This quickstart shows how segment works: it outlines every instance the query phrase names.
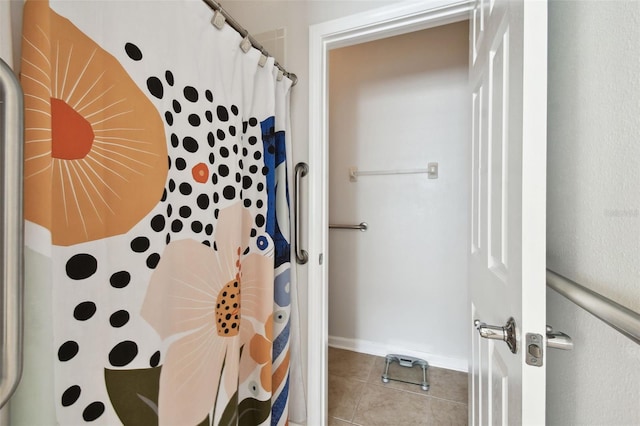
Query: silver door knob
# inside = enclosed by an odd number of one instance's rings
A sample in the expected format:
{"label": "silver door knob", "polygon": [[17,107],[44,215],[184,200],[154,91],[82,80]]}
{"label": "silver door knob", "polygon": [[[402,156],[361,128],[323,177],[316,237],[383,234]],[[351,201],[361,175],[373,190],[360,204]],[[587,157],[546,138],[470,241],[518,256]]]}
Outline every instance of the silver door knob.
{"label": "silver door knob", "polygon": [[510,317],[505,326],[495,326],[489,325],[476,319],[474,324],[481,337],[489,339],[500,340],[506,342],[509,348],[512,353],[517,353],[516,332],[515,320]]}

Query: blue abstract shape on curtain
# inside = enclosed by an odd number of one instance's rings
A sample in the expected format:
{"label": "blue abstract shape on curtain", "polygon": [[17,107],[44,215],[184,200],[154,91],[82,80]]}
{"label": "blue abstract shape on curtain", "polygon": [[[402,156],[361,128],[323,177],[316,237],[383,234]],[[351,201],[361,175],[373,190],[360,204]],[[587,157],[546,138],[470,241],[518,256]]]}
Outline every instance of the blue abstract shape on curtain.
{"label": "blue abstract shape on curtain", "polygon": [[[268,204],[266,226],[266,231],[273,239],[275,246],[275,268],[290,261],[290,243],[283,235],[278,225],[276,217],[277,193],[278,185],[282,184],[276,180],[276,169],[281,166],[286,168],[286,156],[285,131],[275,131],[275,121],[274,117],[269,117],[261,123],[264,152],[264,161],[265,165],[268,169],[268,173],[266,176],[268,192]],[[285,194],[287,208],[289,204],[288,195],[288,186],[285,180]],[[274,188],[275,192],[269,191]]]}
{"label": "blue abstract shape on curtain", "polygon": [[276,412],[282,414],[286,408],[288,400],[289,384],[289,377],[287,377],[283,391],[281,392],[279,396],[275,398],[275,402],[273,402],[272,407],[272,425],[277,424],[278,420],[275,415]]}
{"label": "blue abstract shape on curtain", "polygon": [[[274,387],[272,397],[272,410],[271,425],[281,424],[286,417],[289,388],[289,366],[290,308],[291,304],[290,289],[290,243],[287,236],[283,235],[277,219],[281,214],[276,214],[277,209],[286,209],[285,218],[289,216],[289,206],[288,187],[286,179],[286,154],[285,131],[275,131],[275,120],[273,116],[261,122],[263,146],[263,159],[268,171],[266,178],[268,191],[267,195],[268,201],[266,224],[266,230],[274,242],[274,266],[276,273],[274,284],[274,308],[278,311],[274,312],[274,336],[272,352],[273,365],[272,369],[274,376],[284,376],[282,382],[274,381]],[[285,182],[279,182],[277,171],[279,167],[285,167]],[[278,373],[286,369],[284,374]]]}

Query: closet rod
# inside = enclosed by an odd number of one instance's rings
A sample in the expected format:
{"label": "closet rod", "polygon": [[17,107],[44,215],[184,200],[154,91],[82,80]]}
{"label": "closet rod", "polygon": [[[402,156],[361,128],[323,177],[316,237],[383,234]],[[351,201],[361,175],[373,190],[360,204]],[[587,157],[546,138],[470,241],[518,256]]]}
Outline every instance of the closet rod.
{"label": "closet rod", "polygon": [[[266,56],[270,56],[269,54],[260,43],[255,40],[244,27],[237,22],[219,3],[214,0],[203,0],[210,8],[221,13],[227,23],[243,37],[246,37],[251,42],[252,46]],[[285,68],[275,61],[275,66],[287,77],[292,81],[292,86],[296,86],[298,79],[295,73],[287,72]]]}

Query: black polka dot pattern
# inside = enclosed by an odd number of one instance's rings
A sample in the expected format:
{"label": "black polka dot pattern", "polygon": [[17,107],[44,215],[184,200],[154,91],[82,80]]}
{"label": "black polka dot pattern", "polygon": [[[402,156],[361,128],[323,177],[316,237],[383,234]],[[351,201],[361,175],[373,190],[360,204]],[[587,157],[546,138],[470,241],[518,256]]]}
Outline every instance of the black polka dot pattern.
{"label": "black polka dot pattern", "polygon": [[168,70],[165,73],[165,79],[167,83],[169,86],[173,86],[174,84],[174,77],[172,72]]}
{"label": "black polka dot pattern", "polygon": [[59,361],[65,362],[70,360],[74,358],[78,354],[79,350],[79,346],[77,342],[73,341],[66,341],[59,347],[58,352],[58,357]]}
{"label": "black polka dot pattern", "polygon": [[[235,104],[214,104],[215,93],[207,88],[201,88],[184,81],[180,82],[179,77],[168,71],[163,76],[151,76],[147,79],[149,93],[157,98],[168,98],[169,110],[164,112],[166,125],[172,128],[170,135],[170,163],[173,167],[161,200],[166,206],[166,214],[157,214],[150,219],[149,227],[152,232],[162,235],[163,243],[168,244],[177,238],[187,238],[206,232],[208,222],[217,220],[220,207],[237,200],[256,213],[266,205],[262,199],[267,194],[261,194],[264,180],[263,147],[259,142],[263,132],[256,117],[242,118],[240,108]],[[145,261],[148,268],[155,268],[160,258],[159,252],[147,254]],[[208,178],[200,172],[195,182],[194,166],[202,167],[204,157],[209,165]],[[203,181],[213,190],[207,193],[196,189],[195,185],[201,185]],[[147,251],[141,243],[131,247],[134,252],[141,253]],[[265,221],[258,219],[256,227],[260,229],[265,226]],[[204,240],[202,244],[214,245],[215,241]],[[175,211],[179,217],[174,216]]]}
{"label": "black polka dot pattern", "polygon": [[198,101],[198,96],[199,98],[198,92],[194,87],[190,86],[186,86],[183,91],[184,97],[189,101],[194,103]]}
{"label": "black polka dot pattern", "polygon": [[125,50],[127,54],[131,59],[135,61],[139,61],[141,60],[143,56],[141,51],[140,50],[135,44],[131,43],[126,43],[125,46]]}
{"label": "black polka dot pattern", "polygon": [[159,365],[161,356],[160,351],[156,351],[151,357],[149,363],[150,366],[152,367],[156,367]]}
{"label": "black polka dot pattern", "polygon": [[151,227],[154,231],[159,232],[160,232],[164,229],[166,221],[165,220],[164,216],[160,215],[156,215],[151,221]]}
{"label": "black polka dot pattern", "polygon": [[77,385],[73,385],[66,389],[63,393],[61,399],[61,406],[66,407],[73,405],[79,398],[81,394],[81,388]]}
{"label": "black polka dot pattern", "polygon": [[87,422],[93,421],[99,418],[103,414],[105,410],[105,406],[103,402],[96,401],[88,405],[84,410],[82,414],[83,419]]}
{"label": "black polka dot pattern", "polygon": [[223,122],[227,122],[229,119],[229,115],[227,109],[223,106],[218,106],[216,111],[218,119]]}
{"label": "black polka dot pattern", "polygon": [[138,353],[138,347],[136,343],[132,341],[128,340],[119,343],[113,347],[108,356],[110,364],[115,367],[122,367],[127,365],[132,362]]}
{"label": "black polka dot pattern", "polygon": [[197,204],[200,209],[205,210],[209,207],[210,201],[210,197],[206,194],[200,194],[197,198]]}
{"label": "black polka dot pattern", "polygon": [[198,127],[201,123],[201,121],[200,117],[196,114],[190,114],[188,118],[189,123],[194,127]]}
{"label": "black polka dot pattern", "polygon": [[66,262],[66,272],[68,277],[74,280],[83,280],[88,278],[97,272],[97,261],[95,257],[89,254],[81,253],[73,256]]}
{"label": "black polka dot pattern", "polygon": [[184,182],[180,184],[179,189],[180,193],[184,195],[190,195],[192,191],[192,186],[188,183]]}
{"label": "black polka dot pattern", "polygon": [[236,194],[236,190],[234,186],[229,185],[225,187],[223,191],[223,196],[228,200],[232,200],[234,199]]}
{"label": "black polka dot pattern", "polygon": [[156,77],[151,77],[147,79],[147,87],[150,93],[154,96],[159,99],[162,99],[164,94],[164,88],[162,82]]}
{"label": "black polka dot pattern", "polygon": [[184,149],[188,152],[193,153],[197,152],[199,147],[198,143],[193,137],[187,136],[183,139],[183,145]]}
{"label": "black polka dot pattern", "polygon": [[130,316],[129,312],[125,310],[119,310],[110,315],[109,322],[112,327],[117,328],[123,327],[125,325],[129,322]]}
{"label": "black polka dot pattern", "polygon": [[86,301],[77,305],[74,310],[73,315],[74,318],[79,321],[85,321],[91,318],[96,312],[97,308],[95,303],[90,301]]}
{"label": "black polka dot pattern", "polygon": [[160,256],[158,253],[154,253],[150,255],[149,255],[146,260],[146,264],[148,268],[153,269],[156,267],[160,260]]}
{"label": "black polka dot pattern", "polygon": [[130,273],[126,271],[119,271],[112,274],[109,281],[112,287],[117,288],[123,288],[127,286],[130,282],[131,278]]}
{"label": "black polka dot pattern", "polygon": [[230,336],[235,335],[238,333],[240,322],[239,312],[240,304],[240,286],[238,281],[234,281],[224,286],[218,295],[215,312],[216,320],[217,334],[223,336]]}
{"label": "black polka dot pattern", "polygon": [[168,112],[165,112],[165,120],[168,125],[171,126],[173,125],[173,115],[170,111],[166,111]]}
{"label": "black polka dot pattern", "polygon": [[149,248],[150,244],[149,239],[146,237],[140,236],[142,237],[138,237],[131,241],[131,249],[135,252],[140,253],[144,252]]}

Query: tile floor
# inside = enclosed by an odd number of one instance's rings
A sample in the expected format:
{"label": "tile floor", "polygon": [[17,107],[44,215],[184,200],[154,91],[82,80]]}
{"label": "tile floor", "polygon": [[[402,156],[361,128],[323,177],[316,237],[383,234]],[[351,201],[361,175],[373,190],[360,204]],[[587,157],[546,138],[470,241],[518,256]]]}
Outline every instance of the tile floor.
{"label": "tile floor", "polygon": [[[467,425],[467,373],[431,367],[427,371],[427,377],[430,387],[429,391],[422,391],[420,386],[394,381],[384,384],[381,379],[386,358],[329,347],[328,365],[329,373],[329,391],[328,410],[329,426],[358,425],[364,426],[453,425]],[[415,381],[421,380],[422,372],[419,366],[408,368],[392,363],[389,370],[389,377]]]}

